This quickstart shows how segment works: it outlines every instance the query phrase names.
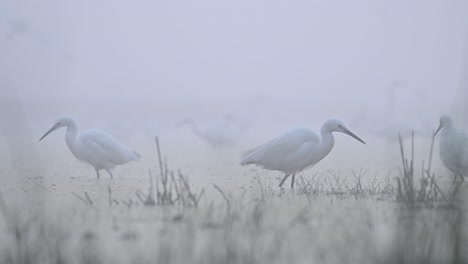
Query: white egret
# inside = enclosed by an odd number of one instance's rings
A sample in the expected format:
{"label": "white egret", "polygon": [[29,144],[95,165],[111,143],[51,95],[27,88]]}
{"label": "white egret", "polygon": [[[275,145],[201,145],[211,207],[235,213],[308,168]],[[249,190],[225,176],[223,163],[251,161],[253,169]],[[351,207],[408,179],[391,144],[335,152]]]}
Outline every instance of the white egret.
{"label": "white egret", "polygon": [[334,145],[334,139],[333,132],[339,132],[347,134],[364,144],[365,142],[349,130],[345,126],[341,121],[332,118],[324,123],[320,131],[321,137],[315,132],[307,128],[296,128],[258,147],[244,153],[241,158],[240,164],[245,165],[254,164],[262,167],[268,170],[282,171],[285,175],[279,185],[281,187],[287,178],[292,175],[291,184],[291,188],[294,188],[295,174],[305,169],[313,166],[329,154]]}
{"label": "white egret", "polygon": [[104,131],[95,129],[86,131],[78,135],[77,125],[74,120],[68,117],[60,117],[55,123],[52,128],[45,133],[39,140],[40,141],[53,131],[62,127],[67,127],[65,139],[70,150],[77,159],[85,162],[94,167],[98,178],[100,178],[99,170],[105,169],[112,179],[113,177],[111,171],[116,165],[120,165],[131,161],[135,161],[139,159],[140,155],[128,148],[112,136]]}
{"label": "white egret", "polygon": [[463,176],[468,176],[468,135],[461,130],[454,128],[452,119],[448,115],[443,115],[440,119],[440,125],[436,131],[435,136],[440,130],[441,132],[439,142],[439,146],[440,156],[444,166],[455,174],[455,177],[460,176],[463,181]]}

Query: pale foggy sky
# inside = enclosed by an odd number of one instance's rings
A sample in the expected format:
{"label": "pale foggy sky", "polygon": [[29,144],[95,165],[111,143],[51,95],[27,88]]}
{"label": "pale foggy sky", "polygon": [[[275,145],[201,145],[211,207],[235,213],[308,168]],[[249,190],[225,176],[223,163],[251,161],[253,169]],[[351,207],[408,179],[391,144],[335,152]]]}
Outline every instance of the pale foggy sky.
{"label": "pale foggy sky", "polygon": [[[467,48],[468,22],[468,1],[462,1],[349,0],[317,1],[146,1],[72,1],[58,0],[36,1],[0,1],[0,35],[7,35],[11,28],[7,18],[23,19],[31,29],[10,39],[0,38],[0,58],[16,85],[15,91],[25,104],[25,112],[34,114],[57,101],[61,103],[46,118],[68,113],[85,115],[105,110],[111,112],[116,102],[142,103],[138,111],[176,112],[182,116],[196,111],[200,114],[224,110],[245,112],[258,111],[266,115],[274,110],[275,105],[291,111],[283,115],[293,116],[301,112],[323,118],[331,115],[350,116],[350,111],[358,111],[360,105],[377,108],[385,104],[385,95],[389,85],[396,80],[401,80],[408,89],[424,89],[432,107],[448,110],[460,87],[462,61]],[[83,109],[73,106],[80,102],[94,102]],[[415,92],[398,102],[410,104]],[[38,106],[27,102],[45,102]],[[405,93],[400,91],[399,96],[404,97]],[[106,110],[102,103],[110,107]]]}

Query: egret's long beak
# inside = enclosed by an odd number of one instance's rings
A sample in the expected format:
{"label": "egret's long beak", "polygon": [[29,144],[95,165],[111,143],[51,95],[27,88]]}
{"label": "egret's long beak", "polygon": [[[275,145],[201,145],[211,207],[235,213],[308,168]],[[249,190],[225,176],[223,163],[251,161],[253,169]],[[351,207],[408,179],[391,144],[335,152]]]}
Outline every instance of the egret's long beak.
{"label": "egret's long beak", "polygon": [[443,127],[441,123],[438,128],[434,134],[434,136],[437,135],[437,134]]}
{"label": "egret's long beak", "polygon": [[49,134],[58,128],[58,125],[55,125],[45,133],[39,140],[40,141],[44,138]]}
{"label": "egret's long beak", "polygon": [[346,127],[340,126],[340,128],[344,131],[342,132],[354,138],[364,144],[366,144],[363,140],[353,133],[348,129]]}

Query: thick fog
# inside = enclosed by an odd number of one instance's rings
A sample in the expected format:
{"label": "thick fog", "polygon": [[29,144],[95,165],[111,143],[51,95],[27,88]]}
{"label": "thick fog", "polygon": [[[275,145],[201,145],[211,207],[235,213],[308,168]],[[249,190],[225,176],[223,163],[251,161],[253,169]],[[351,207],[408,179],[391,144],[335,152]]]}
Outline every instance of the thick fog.
{"label": "thick fog", "polygon": [[[457,0],[107,0],[0,0],[0,263],[260,263],[434,263],[468,263],[467,188],[457,177],[468,176],[466,136],[452,128],[450,118],[442,117],[443,130],[437,135],[433,149],[430,140],[442,114],[451,115],[455,127],[468,132],[468,0]],[[320,136],[297,126],[304,126],[318,132],[326,121]],[[404,149],[400,148],[398,134],[402,134]]]}
{"label": "thick fog", "polygon": [[[13,135],[20,138],[25,148],[36,149],[38,139],[60,115],[72,116],[82,128],[100,127],[122,139],[150,137],[157,135],[172,135],[181,119],[190,118],[206,126],[221,122],[226,115],[233,117],[250,129],[251,147],[295,126],[307,126],[316,129],[328,118],[339,118],[361,136],[386,136],[384,130],[394,135],[404,129],[419,131],[429,134],[437,128],[440,115],[446,113],[453,115],[457,123],[466,125],[468,74],[468,1],[396,1],[392,0],[328,1],[115,1],[68,1],[62,0],[26,1],[4,1],[0,2],[1,119],[6,142],[10,142]],[[53,139],[64,147],[62,134]]]}

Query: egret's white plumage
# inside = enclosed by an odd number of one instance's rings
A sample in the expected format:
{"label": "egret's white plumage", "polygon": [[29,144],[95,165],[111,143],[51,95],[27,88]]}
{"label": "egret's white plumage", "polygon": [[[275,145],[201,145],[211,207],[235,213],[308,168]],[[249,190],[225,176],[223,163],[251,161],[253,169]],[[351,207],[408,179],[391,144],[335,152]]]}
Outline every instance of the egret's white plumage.
{"label": "egret's white plumage", "polygon": [[111,135],[101,130],[94,129],[83,132],[78,135],[77,126],[73,119],[66,117],[61,117],[55,122],[54,126],[41,137],[40,141],[56,129],[63,127],[67,127],[65,138],[69,149],[78,160],[83,161],[91,165],[95,168],[98,179],[99,177],[99,170],[105,169],[113,179],[111,171],[116,165],[120,165],[131,161],[135,161],[139,159],[140,155],[125,146]]}
{"label": "egret's white plumage", "polygon": [[439,141],[439,146],[440,156],[443,163],[447,168],[455,174],[455,176],[460,176],[463,180],[463,176],[468,176],[468,135],[461,130],[454,127],[452,119],[448,115],[443,115],[440,119],[440,124],[435,134],[436,134],[440,131],[441,133]]}
{"label": "egret's white plumage", "polygon": [[345,126],[341,121],[333,119],[324,123],[320,132],[320,136],[315,132],[307,128],[295,128],[276,138],[258,147],[244,153],[241,158],[240,164],[245,165],[254,164],[262,167],[268,170],[282,171],[285,175],[279,186],[281,187],[287,178],[292,174],[291,186],[293,189],[294,185],[295,174],[318,163],[321,160],[331,151],[334,145],[334,139],[333,132],[341,132],[349,135],[361,142],[365,144],[365,142],[350,131]]}

